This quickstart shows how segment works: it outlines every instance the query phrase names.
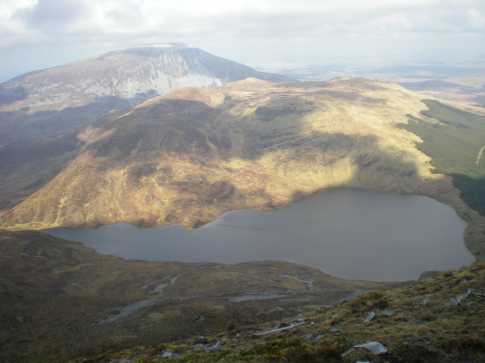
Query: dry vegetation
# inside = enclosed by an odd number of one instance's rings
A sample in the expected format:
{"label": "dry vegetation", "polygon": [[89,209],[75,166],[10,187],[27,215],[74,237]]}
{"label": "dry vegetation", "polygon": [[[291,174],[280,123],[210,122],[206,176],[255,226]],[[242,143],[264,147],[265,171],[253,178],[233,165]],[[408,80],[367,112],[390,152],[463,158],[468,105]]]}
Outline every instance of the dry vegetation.
{"label": "dry vegetation", "polygon": [[[223,363],[250,362],[259,363],[282,362],[329,362],[424,363],[484,362],[485,356],[485,326],[482,321],[485,317],[485,265],[477,264],[463,270],[437,274],[432,277],[401,287],[366,293],[350,301],[329,306],[309,307],[300,315],[268,324],[255,326],[245,332],[223,333],[149,346],[143,346],[91,356],[87,359],[79,359],[74,362],[106,363],[153,363],[170,362],[201,363],[218,362]],[[375,354],[363,349],[351,348],[367,342],[379,342],[388,351],[383,354]]]}
{"label": "dry vegetation", "polygon": [[189,89],[149,100],[120,117],[107,120],[100,127],[82,135],[84,144],[76,157],[52,181],[2,216],[1,227],[10,230],[43,229],[61,226],[82,226],[126,222],[144,225],[176,223],[191,227],[205,223],[230,210],[244,208],[270,208],[284,205],[296,199],[329,187],[353,187],[385,191],[428,195],[451,205],[471,223],[468,232],[469,247],[476,256],[483,252],[483,219],[463,202],[450,177],[432,173],[431,158],[417,148],[422,139],[402,127],[411,115],[417,120],[427,108],[421,97],[394,84],[360,79],[341,79],[325,83],[306,83],[278,84],[252,79],[233,83],[220,89]]}
{"label": "dry vegetation", "polygon": [[[325,83],[277,84],[254,80],[240,81],[218,89],[187,89],[151,99],[122,115],[113,116],[76,136],[73,142],[40,149],[38,169],[32,169],[31,181],[42,171],[46,184],[2,216],[0,228],[11,230],[43,229],[60,226],[81,226],[125,222],[147,225],[177,223],[192,227],[205,223],[234,208],[275,208],[325,188],[344,186],[395,192],[427,195],[451,205],[468,223],[466,244],[479,259],[485,256],[485,217],[464,202],[453,173],[481,177],[481,162],[475,162],[481,147],[479,129],[455,127],[458,131],[449,132],[447,115],[456,113],[454,109],[434,109],[420,96],[393,84],[359,79],[341,79]],[[277,262],[230,265],[126,261],[111,256],[101,256],[79,244],[49,237],[38,232],[8,232],[0,234],[0,361],[55,362],[86,355],[80,362],[160,362],[163,352],[173,352],[179,362],[363,361],[382,362],[433,362],[480,361],[485,357],[484,326],[484,265],[478,263],[466,270],[435,275],[430,279],[383,290],[379,284],[338,280],[315,269]],[[389,354],[379,358],[357,350],[342,358],[342,354],[354,344],[377,339],[389,347]],[[460,155],[459,163],[447,163],[456,155],[424,134],[431,127],[446,139],[469,144]],[[349,302],[337,303],[342,298],[363,289],[379,289]],[[464,304],[452,304],[450,299],[468,292],[474,290]],[[23,174],[19,173],[0,186],[6,190]],[[264,331],[291,326],[277,334],[255,335]],[[25,193],[5,196],[20,199],[32,189],[25,188]],[[368,322],[363,321],[371,311],[377,316]]]}
{"label": "dry vegetation", "polygon": [[375,288],[381,284],[347,281],[331,277],[316,269],[279,262],[246,263],[233,265],[130,261],[98,254],[78,243],[54,238],[37,232],[0,233],[0,362],[64,362],[69,358],[84,354],[91,354],[143,344],[152,344],[202,334],[238,329],[242,331],[252,324],[284,318],[300,312],[306,306],[328,304],[339,300],[357,290]]}

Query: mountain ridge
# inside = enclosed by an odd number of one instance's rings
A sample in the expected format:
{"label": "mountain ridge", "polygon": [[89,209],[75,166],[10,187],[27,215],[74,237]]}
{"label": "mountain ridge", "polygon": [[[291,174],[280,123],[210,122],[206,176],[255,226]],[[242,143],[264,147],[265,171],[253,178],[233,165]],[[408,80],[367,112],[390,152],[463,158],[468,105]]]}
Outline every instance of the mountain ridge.
{"label": "mountain ridge", "polygon": [[[0,160],[9,161],[0,164],[0,173],[5,177],[0,180],[0,214],[26,197],[43,185],[70,159],[59,149],[59,156],[37,153],[48,144],[61,144],[68,140],[72,150],[80,146],[75,135],[85,128],[94,127],[108,119],[116,117],[149,98],[181,87],[194,86],[203,87],[220,86],[229,81],[255,77],[266,79],[284,80],[281,76],[256,71],[249,67],[211,54],[199,49],[178,45],[174,47],[156,48],[143,47],[114,51],[96,57],[42,70],[33,71],[0,84]],[[28,149],[34,155],[31,160],[18,156],[18,145],[23,145],[22,156]]]}
{"label": "mountain ridge", "polygon": [[[43,188],[2,217],[3,223],[23,219],[32,228],[37,220],[49,221],[45,227],[81,225],[85,222],[91,223],[134,222],[155,223],[149,215],[159,215],[158,222],[179,223],[190,226],[209,221],[224,211],[241,208],[264,207],[286,204],[299,195],[309,194],[330,186],[368,186],[376,183],[386,190],[417,191],[421,174],[433,180],[427,158],[412,146],[418,140],[395,125],[400,122],[406,122],[408,113],[424,110],[419,97],[394,85],[359,79],[341,79],[321,84],[279,84],[255,80],[240,81],[218,89],[187,89],[149,100],[119,117],[104,123],[92,131],[79,155],[50,183],[51,190]],[[129,203],[139,190],[140,205],[123,217],[128,208],[116,203],[116,210],[99,214],[92,204],[82,214],[86,216],[74,223],[76,204],[68,201],[62,192],[76,184],[78,179],[79,185],[71,191],[86,203],[105,196],[100,185],[105,185],[105,192],[114,193],[111,198]],[[377,165],[388,180],[383,186],[371,173]],[[92,182],[80,181],[89,173],[95,176]],[[116,196],[116,188],[127,193],[126,197]],[[383,151],[380,142],[386,142],[390,149]],[[218,187],[225,199],[216,199]],[[417,167],[404,159],[419,160]],[[391,171],[403,177],[391,179]],[[89,191],[81,192],[85,186],[93,184]],[[207,204],[212,194],[217,202]],[[159,203],[173,205],[168,210]],[[29,202],[38,211],[33,214]],[[385,141],[382,134],[393,139]],[[64,212],[61,203],[70,210]],[[70,215],[72,221],[62,220]],[[114,205],[106,200],[101,204]],[[147,197],[152,203],[142,202]],[[393,104],[399,97],[401,103]],[[357,177],[353,173],[365,174]]]}

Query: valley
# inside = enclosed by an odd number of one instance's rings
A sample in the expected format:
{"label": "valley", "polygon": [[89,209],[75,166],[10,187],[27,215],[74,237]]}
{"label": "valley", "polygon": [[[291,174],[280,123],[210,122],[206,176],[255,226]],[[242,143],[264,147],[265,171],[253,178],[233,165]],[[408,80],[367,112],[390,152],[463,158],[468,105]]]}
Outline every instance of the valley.
{"label": "valley", "polygon": [[[391,83],[356,78],[319,82],[275,83],[253,79],[231,83],[214,89],[188,88],[150,99],[123,114],[114,115],[87,129],[77,136],[78,144],[61,171],[36,191],[2,215],[0,227],[9,230],[42,230],[59,227],[89,227],[117,223],[129,223],[144,226],[169,225],[176,224],[191,228],[206,224],[228,211],[240,209],[270,209],[283,206],[324,189],[339,187],[359,188],[364,190],[424,195],[449,205],[468,223],[465,239],[468,248],[479,259],[485,252],[485,220],[481,213],[481,167],[474,162],[482,144],[482,116],[459,110],[433,100],[423,100],[422,96]],[[452,142],[463,151],[462,159],[449,146]],[[444,135],[432,137],[425,127]]]}
{"label": "valley", "polygon": [[[479,361],[484,358],[483,317],[485,238],[484,162],[485,118],[478,107],[443,100],[415,85],[358,77],[340,77],[324,81],[303,81],[259,71],[188,46],[174,45],[167,47],[141,47],[107,53],[99,57],[23,75],[0,85],[0,360],[8,362],[96,362],[125,363],[173,361],[190,362],[233,362],[316,361],[433,362]],[[352,347],[367,341],[380,341],[390,350],[382,358]]]}

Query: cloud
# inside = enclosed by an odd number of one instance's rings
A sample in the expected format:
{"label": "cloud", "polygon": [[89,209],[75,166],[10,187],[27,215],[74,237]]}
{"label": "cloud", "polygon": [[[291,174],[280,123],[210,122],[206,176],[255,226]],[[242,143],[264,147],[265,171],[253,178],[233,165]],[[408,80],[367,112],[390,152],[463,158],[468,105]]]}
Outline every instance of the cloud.
{"label": "cloud", "polygon": [[[412,53],[454,55],[458,52],[473,56],[484,52],[485,32],[485,1],[481,0],[249,0],[242,1],[214,0],[27,0],[0,0],[0,49],[9,49],[13,47],[49,47],[54,50],[75,47],[92,48],[92,54],[103,48],[120,48],[153,42],[180,41],[198,45],[242,61],[259,62],[274,56],[281,57],[274,62],[285,61],[298,57],[292,53],[304,51],[317,61],[337,53],[358,59],[368,55],[360,53],[371,49],[375,56],[384,58],[391,54],[404,57]],[[301,56],[301,63],[308,61]]]}
{"label": "cloud", "polygon": [[[278,22],[286,20],[289,31],[295,31],[313,28],[322,31],[331,30],[343,32],[412,32],[423,31],[446,32],[479,32],[485,30],[485,2],[478,0],[349,0],[327,1],[315,0],[297,1],[281,0],[237,1],[207,0],[203,2],[196,0],[165,1],[153,0],[136,1],[132,0],[52,0],[22,1],[2,0],[8,3],[3,6],[10,15],[2,18],[2,22],[15,22],[22,21],[25,28],[38,33],[53,33],[57,36],[98,32],[103,35],[120,33],[133,34],[159,33],[174,34],[195,34],[199,32],[218,31],[239,32],[259,30],[264,34],[285,36],[284,32],[273,32],[271,26],[272,19]],[[225,25],[230,20],[230,26],[221,29],[218,24]],[[459,23],[455,19],[462,19]]]}
{"label": "cloud", "polygon": [[82,28],[83,19],[89,19],[92,14],[92,9],[87,1],[83,0],[69,0],[65,1],[53,0],[38,0],[38,2],[33,6],[18,12],[16,15],[30,28],[40,31],[59,31],[75,29],[78,27],[81,32]]}

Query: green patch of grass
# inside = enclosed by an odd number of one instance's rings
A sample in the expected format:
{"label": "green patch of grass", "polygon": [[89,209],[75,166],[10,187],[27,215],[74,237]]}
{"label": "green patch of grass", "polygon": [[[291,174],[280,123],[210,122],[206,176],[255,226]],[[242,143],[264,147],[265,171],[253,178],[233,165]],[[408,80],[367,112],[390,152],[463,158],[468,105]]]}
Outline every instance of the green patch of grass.
{"label": "green patch of grass", "polygon": [[420,150],[431,157],[436,172],[452,176],[455,186],[460,190],[463,200],[472,208],[485,216],[485,149],[481,154],[480,150],[485,147],[485,117],[457,109],[432,100],[426,100],[427,110],[422,112],[424,118],[420,119],[411,117],[408,123],[404,128],[420,137],[424,141],[419,146]]}

